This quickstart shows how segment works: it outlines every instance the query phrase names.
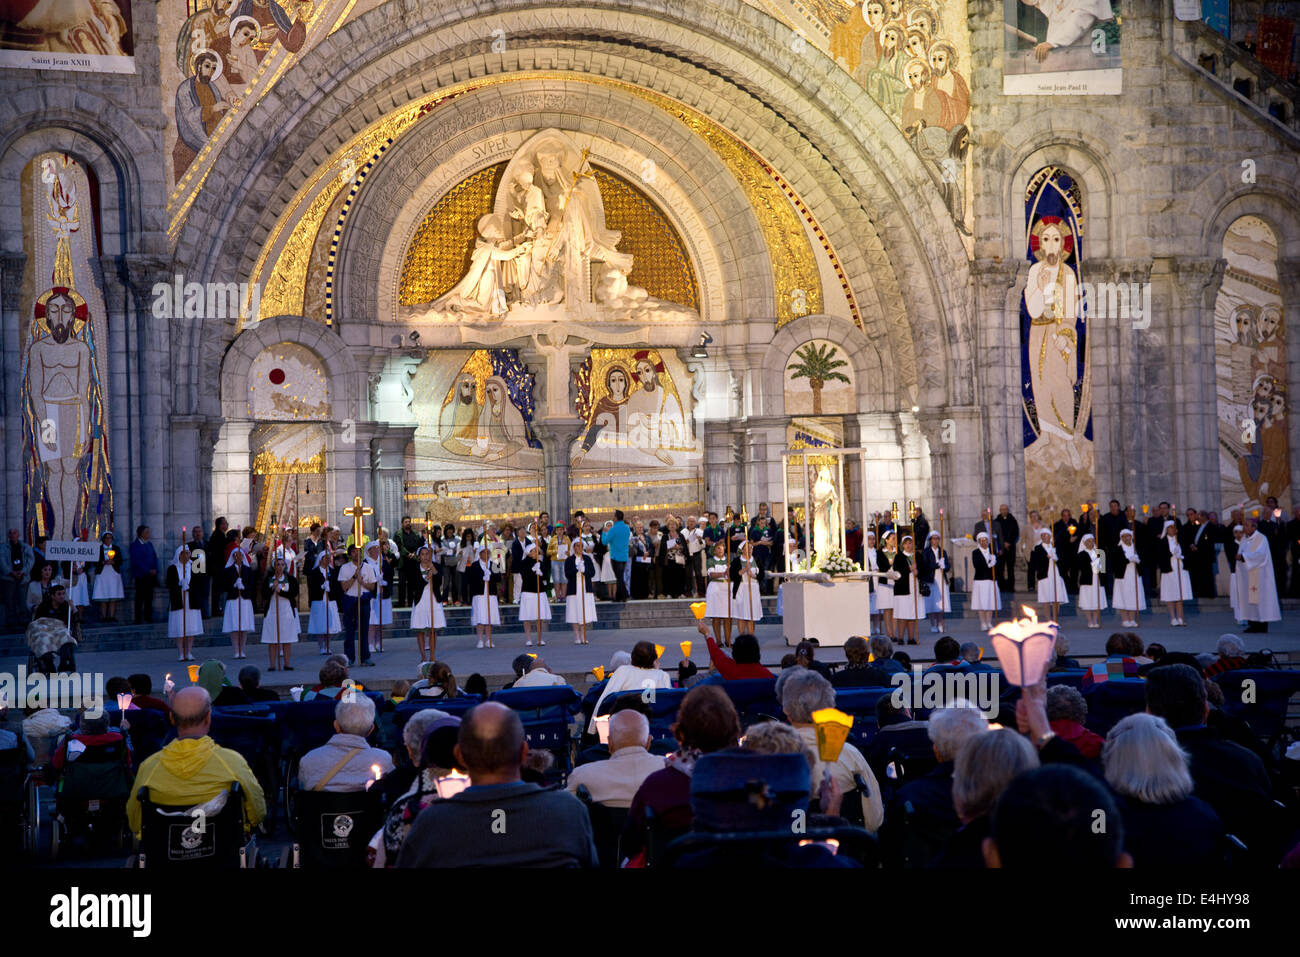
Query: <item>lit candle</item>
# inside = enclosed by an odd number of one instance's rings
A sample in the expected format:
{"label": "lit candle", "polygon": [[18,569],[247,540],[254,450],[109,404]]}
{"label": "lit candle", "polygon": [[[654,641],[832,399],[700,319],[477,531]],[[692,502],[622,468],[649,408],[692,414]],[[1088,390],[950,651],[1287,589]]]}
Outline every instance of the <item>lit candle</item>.
{"label": "lit candle", "polygon": [[693,645],[692,640],[683,640],[680,644],[680,648],[684,659],[689,659]]}
{"label": "lit candle", "polygon": [[1008,683],[1018,687],[1034,686],[1042,681],[1053,658],[1059,626],[1056,622],[1040,622],[1033,608],[1022,606],[1025,618],[1000,623],[988,632]]}
{"label": "lit candle", "polygon": [[371,771],[374,775],[374,779],[368,779],[365,784],[365,788],[367,791],[381,778],[381,767],[377,764],[371,764]]}
{"label": "lit candle", "polygon": [[124,711],[128,710],[132,704],[133,698],[132,693],[120,693],[116,695],[119,710]]}

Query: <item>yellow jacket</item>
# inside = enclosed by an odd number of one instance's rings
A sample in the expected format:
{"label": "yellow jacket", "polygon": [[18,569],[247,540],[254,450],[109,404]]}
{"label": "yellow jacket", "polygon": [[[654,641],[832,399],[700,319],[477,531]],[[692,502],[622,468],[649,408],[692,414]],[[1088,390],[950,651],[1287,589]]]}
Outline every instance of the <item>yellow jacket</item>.
{"label": "yellow jacket", "polygon": [[262,788],[244,758],[236,752],[219,746],[208,736],[175,740],[143,762],[137,774],[127,805],[128,822],[134,834],[139,838],[141,831],[141,807],[136,794],[142,786],[150,788],[150,800],[156,804],[192,806],[206,802],[228,787],[232,781],[239,781],[243,792],[247,825],[251,828],[261,822],[267,811]]}

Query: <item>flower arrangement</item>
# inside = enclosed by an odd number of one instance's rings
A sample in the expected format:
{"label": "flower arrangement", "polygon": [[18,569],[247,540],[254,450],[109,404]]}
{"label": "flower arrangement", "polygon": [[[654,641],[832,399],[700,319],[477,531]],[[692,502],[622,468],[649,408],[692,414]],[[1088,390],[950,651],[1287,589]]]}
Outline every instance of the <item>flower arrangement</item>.
{"label": "flower arrangement", "polygon": [[848,558],[836,548],[824,556],[817,556],[817,571],[830,574],[844,574],[861,571],[860,566]]}

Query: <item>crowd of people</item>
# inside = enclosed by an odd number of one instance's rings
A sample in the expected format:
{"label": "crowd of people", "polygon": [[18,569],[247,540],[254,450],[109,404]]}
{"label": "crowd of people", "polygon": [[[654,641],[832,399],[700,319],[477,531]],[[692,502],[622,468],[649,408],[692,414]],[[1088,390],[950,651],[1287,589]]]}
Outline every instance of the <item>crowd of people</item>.
{"label": "crowd of people", "polygon": [[[789,828],[791,810],[804,813],[812,835],[851,825],[875,835],[879,863],[886,867],[981,868],[1300,866],[1300,829],[1287,758],[1245,722],[1224,712],[1219,676],[1253,663],[1239,638],[1224,635],[1216,654],[1197,656],[1144,644],[1132,632],[1111,635],[1105,660],[1089,668],[1081,689],[1065,684],[1027,687],[1000,726],[965,698],[951,697],[927,713],[914,713],[892,694],[876,701],[874,737],[827,754],[817,723],[843,689],[888,684],[912,663],[884,637],[852,639],[842,669],[818,660],[815,642],[804,642],[773,672],[764,667],[752,634],[728,655],[702,625],[711,667],[682,660],[673,675],[648,641],[615,655],[599,682],[577,690],[586,700],[573,769],[565,776],[551,751],[529,748],[520,715],[488,697],[485,680],[473,674],[462,688],[446,663],[426,662],[417,680],[399,682],[383,702],[357,693],[345,656],[330,656],[301,700],[334,700],[334,734],[296,764],[302,790],[380,792],[385,818],[370,837],[372,866],[655,866],[666,842],[680,835]],[[133,768],[132,796],[144,785],[158,804],[204,805],[238,780],[250,829],[267,816],[268,795],[242,754],[219,746],[210,735],[213,709],[272,698],[250,664],[232,685],[218,661],[209,661],[194,684],[154,697],[148,675],[111,680],[130,700],[119,726],[130,736],[134,710],[159,710],[174,727],[174,739]],[[1100,734],[1088,729],[1088,689],[1105,681],[1141,682],[1146,705]],[[815,838],[764,849],[756,860],[765,866],[856,866],[860,861]],[[773,676],[781,716],[743,723],[723,681]],[[685,688],[668,741],[651,734],[653,696],[620,694],[603,730],[593,718],[619,690]],[[60,764],[121,731],[89,714],[74,729],[65,722],[62,748],[46,748]],[[935,644],[933,669],[994,670],[977,652],[944,635]],[[566,685],[539,655],[519,655],[513,688]],[[601,857],[592,823],[595,805],[618,811],[617,861]],[[716,847],[677,858],[679,867],[736,863]],[[385,717],[395,707],[418,699],[430,705],[412,712],[398,735]],[[49,732],[49,715],[37,711],[23,723],[24,735]],[[759,778],[770,781],[769,806],[743,797]],[[1075,667],[1062,638],[1052,672]],[[140,807],[133,797],[126,807],[130,828],[140,833]],[[438,705],[469,696],[474,700],[456,716]]]}
{"label": "crowd of people", "polygon": [[[269,668],[293,670],[291,651],[303,632],[299,612],[310,612],[306,632],[324,656],[341,634],[348,659],[366,665],[381,647],[395,607],[411,607],[422,662],[434,658],[445,607],[469,606],[480,647],[491,647],[503,604],[517,604],[529,645],[545,643],[543,622],[553,620],[552,602],[560,602],[576,643],[586,643],[601,601],[686,597],[703,599],[717,639],[730,647],[733,632],[750,634],[787,563],[807,550],[806,530],[792,509],[781,524],[763,502],[752,519],[734,512],[628,521],[620,510],[597,528],[580,510],[566,523],[554,523],[545,511],[529,522],[458,527],[403,519],[396,531],[379,524],[374,540],[315,523],[306,532],[282,527],[270,538],[249,525],[237,530],[220,517],[208,536],[196,525],[162,567],[148,526],[141,526],[124,554],[109,531],[100,538],[100,561],[54,563],[10,529],[11,574],[1,579],[9,627],[60,613],[75,643],[92,604],[100,622],[115,622],[129,573],[136,623],[153,621],[154,589],[166,588],[169,635],[177,641],[178,660],[193,661],[193,644],[208,617],[220,616],[239,660],[252,633],[267,647]],[[1254,633],[1281,619],[1281,596],[1300,593],[1300,507],[1288,523],[1271,497],[1262,510],[1234,510],[1225,526],[1213,512],[1188,508],[1180,515],[1167,502],[1139,511],[1112,500],[1106,513],[1086,504],[1077,519],[1067,507],[1050,524],[1032,511],[1025,535],[1006,504],[974,525],[969,604],[987,629],[1014,582],[1017,559],[1023,556],[1028,588],[1052,620],[1062,604],[1076,603],[1090,628],[1101,628],[1100,612],[1114,607],[1124,627],[1137,628],[1150,598],[1166,605],[1171,626],[1184,626],[1185,602],[1215,596],[1221,556],[1234,617]],[[914,506],[905,525],[888,513],[874,513],[868,525],[846,521],[846,555],[874,576],[871,581],[872,630],[899,642],[916,643],[921,620],[936,634],[953,607],[954,568],[950,553],[920,506]]]}

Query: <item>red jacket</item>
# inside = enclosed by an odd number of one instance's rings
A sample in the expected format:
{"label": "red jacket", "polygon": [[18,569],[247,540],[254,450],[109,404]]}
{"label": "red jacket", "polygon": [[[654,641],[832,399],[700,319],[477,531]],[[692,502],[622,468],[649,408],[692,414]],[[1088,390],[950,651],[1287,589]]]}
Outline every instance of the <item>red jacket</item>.
{"label": "red jacket", "polygon": [[720,673],[725,680],[732,680],[762,678],[771,678],[775,677],[771,672],[759,663],[737,663],[720,648],[712,636],[706,636],[708,650],[713,667]]}
{"label": "red jacket", "polygon": [[1104,738],[1089,730],[1084,726],[1076,722],[1065,719],[1058,719],[1050,722],[1050,726],[1059,738],[1073,745],[1085,758],[1094,759],[1099,758],[1104,742]]}

